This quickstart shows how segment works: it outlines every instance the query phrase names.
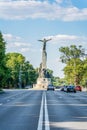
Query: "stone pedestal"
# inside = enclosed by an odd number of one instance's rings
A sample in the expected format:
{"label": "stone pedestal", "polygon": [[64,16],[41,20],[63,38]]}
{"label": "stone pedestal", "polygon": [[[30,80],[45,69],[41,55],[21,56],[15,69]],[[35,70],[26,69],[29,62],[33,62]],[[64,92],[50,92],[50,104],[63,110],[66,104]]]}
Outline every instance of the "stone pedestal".
{"label": "stone pedestal", "polygon": [[37,81],[37,85],[36,83],[35,88],[43,89],[47,89],[47,87],[50,83],[51,85],[51,79],[49,78],[38,78]]}

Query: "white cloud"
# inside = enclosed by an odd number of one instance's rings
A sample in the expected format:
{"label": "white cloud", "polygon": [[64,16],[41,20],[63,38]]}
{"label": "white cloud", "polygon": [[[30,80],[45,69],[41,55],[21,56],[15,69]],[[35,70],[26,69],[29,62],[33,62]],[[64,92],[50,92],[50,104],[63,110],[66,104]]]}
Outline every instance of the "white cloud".
{"label": "white cloud", "polygon": [[21,38],[17,36],[13,36],[12,34],[3,34],[4,39],[9,42],[17,41],[21,40]]}
{"label": "white cloud", "polygon": [[21,52],[27,52],[31,49],[28,48],[21,48]]}
{"label": "white cloud", "polygon": [[[52,40],[48,43],[54,44],[58,44],[58,46],[68,46],[72,44],[81,45],[85,47],[87,43],[87,37],[83,36],[69,35],[63,34],[59,34],[57,35],[47,36],[44,38],[49,39],[51,38]],[[7,50],[10,49],[15,48],[16,50],[16,48],[21,50],[21,52],[24,52],[26,50],[27,51],[28,50],[29,51],[36,52],[36,50],[34,47],[32,50],[32,42],[31,44],[27,42],[22,42],[25,41],[25,40],[18,36],[14,36],[11,34],[3,34],[5,41],[6,39],[7,45]]]}
{"label": "white cloud", "polygon": [[28,43],[16,42],[14,42],[14,45],[17,47],[29,47],[32,46]]}
{"label": "white cloud", "polygon": [[61,6],[61,4],[59,4],[63,2],[63,0],[56,0],[55,2],[51,3],[47,1],[42,1],[44,2],[37,0],[39,1],[33,0],[20,0],[22,1],[18,0],[15,1],[9,0],[5,1],[0,1],[0,19],[8,19],[12,20],[16,19],[18,20],[22,19],[35,18],[33,19],[38,18],[42,18],[50,20],[57,20],[70,21],[83,20],[87,20],[87,8],[80,9],[76,7],[72,6],[68,7],[70,6],[67,4],[68,6],[66,7]]}
{"label": "white cloud", "polygon": [[62,46],[64,45],[68,46],[72,44],[81,45],[85,46],[87,43],[87,37],[83,36],[69,35],[64,35],[66,34],[62,35],[64,34],[58,34],[60,35],[49,36],[45,38],[50,39],[50,38],[53,40],[49,41],[53,44],[58,44]]}
{"label": "white cloud", "polygon": [[58,3],[62,3],[64,1],[62,0],[54,0]]}
{"label": "white cloud", "polygon": [[30,43],[24,42],[22,41],[24,41],[21,37],[17,36],[13,36],[12,34],[3,34],[3,36],[7,44],[6,45],[6,51],[9,52],[14,51],[19,52],[23,52],[30,51],[31,45]]}

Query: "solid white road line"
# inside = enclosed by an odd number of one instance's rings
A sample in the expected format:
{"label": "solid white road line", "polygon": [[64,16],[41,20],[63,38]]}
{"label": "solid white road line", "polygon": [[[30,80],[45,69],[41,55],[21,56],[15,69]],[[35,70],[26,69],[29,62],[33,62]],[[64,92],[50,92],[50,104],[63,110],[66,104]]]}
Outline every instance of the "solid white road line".
{"label": "solid white road line", "polygon": [[42,98],[41,105],[39,118],[38,125],[38,126],[37,130],[42,130],[43,128],[43,105],[44,95],[43,93]]}
{"label": "solid white road line", "polygon": [[[44,91],[43,95],[42,95],[42,100],[41,101],[40,115],[39,115],[38,127],[37,130],[42,130],[43,129],[43,108],[45,106],[44,110],[45,110],[45,119],[44,122],[45,122],[45,130],[50,130],[50,126],[49,126],[49,117],[48,117],[47,100],[46,100],[46,95]],[[44,102],[44,100],[46,101]],[[44,104],[45,103],[45,104]]]}
{"label": "solid white road line", "polygon": [[48,112],[47,105],[46,94],[45,97],[45,130],[50,130],[49,121]]}

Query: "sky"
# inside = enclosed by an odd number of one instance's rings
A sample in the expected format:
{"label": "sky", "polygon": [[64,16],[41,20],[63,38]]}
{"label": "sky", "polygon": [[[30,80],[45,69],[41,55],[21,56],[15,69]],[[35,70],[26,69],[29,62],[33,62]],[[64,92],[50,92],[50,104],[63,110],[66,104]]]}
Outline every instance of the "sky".
{"label": "sky", "polygon": [[62,47],[73,45],[78,45],[76,46],[82,45],[85,50],[87,50],[87,0],[0,0],[0,29],[7,44],[6,45],[6,53],[11,52],[17,52],[23,54],[26,58],[26,60],[30,62],[35,68],[39,67],[39,66],[42,61],[42,46],[43,46],[42,42],[37,41],[40,40],[44,38],[48,39],[51,38],[52,40],[48,42],[47,43],[46,49],[47,53],[47,68],[53,70],[53,75],[62,78],[64,77],[63,69],[65,65],[65,64],[61,63],[60,59],[61,53],[59,52],[59,48]]}

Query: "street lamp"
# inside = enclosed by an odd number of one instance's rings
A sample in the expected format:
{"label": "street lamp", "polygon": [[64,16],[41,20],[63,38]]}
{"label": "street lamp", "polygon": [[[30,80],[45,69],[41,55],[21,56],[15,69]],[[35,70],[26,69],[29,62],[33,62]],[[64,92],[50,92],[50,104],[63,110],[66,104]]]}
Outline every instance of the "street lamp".
{"label": "street lamp", "polygon": [[19,88],[21,89],[22,88],[21,81],[21,73],[22,73],[21,69],[21,65],[20,64],[19,76]]}

